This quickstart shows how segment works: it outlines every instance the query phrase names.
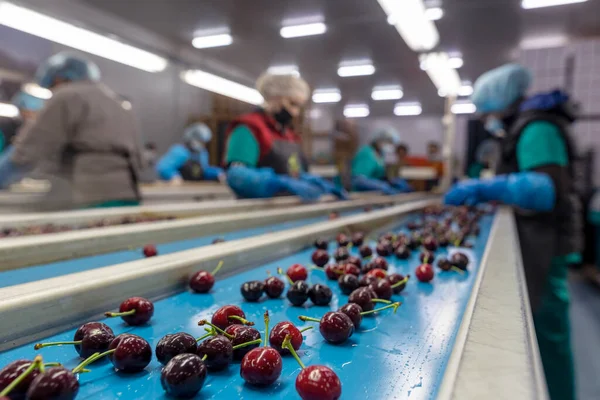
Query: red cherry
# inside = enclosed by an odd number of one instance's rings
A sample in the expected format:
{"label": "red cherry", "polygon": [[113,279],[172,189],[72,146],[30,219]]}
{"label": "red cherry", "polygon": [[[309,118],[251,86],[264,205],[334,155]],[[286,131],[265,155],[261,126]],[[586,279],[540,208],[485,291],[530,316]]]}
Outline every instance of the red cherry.
{"label": "red cherry", "polygon": [[389,263],[383,258],[378,257],[373,260],[372,263],[375,269],[376,268],[381,269],[387,271],[389,266]]}
{"label": "red cherry", "polygon": [[386,271],[385,271],[381,269],[377,268],[368,272],[367,275],[373,276],[377,278],[384,279],[387,275]]}
{"label": "red cherry", "polygon": [[[392,286],[399,282],[404,280],[405,278],[403,275],[394,273],[387,276],[386,278],[390,284]],[[406,287],[406,283],[405,283],[392,288],[394,293],[397,294],[401,293],[405,288]]]}
{"label": "red cherry", "polygon": [[342,268],[344,274],[349,274],[354,275],[358,277],[359,276],[361,271],[359,267],[354,264],[348,263],[346,264],[344,264]]}
{"label": "red cherry", "polygon": [[380,278],[370,275],[363,275],[359,280],[359,285],[362,287],[368,286],[372,283],[377,281]]}
{"label": "red cherry", "polygon": [[201,270],[197,272],[192,275],[189,281],[189,285],[192,290],[197,293],[208,293],[212,288],[214,286],[215,280],[213,276],[210,272]]}
{"label": "red cherry", "polygon": [[156,246],[150,244],[143,247],[143,253],[146,258],[156,256],[158,255],[158,252]]}
{"label": "red cherry", "polygon": [[377,298],[386,300],[390,300],[393,294],[393,290],[389,282],[385,279],[381,279],[369,285],[370,288],[374,290],[377,295]]}
{"label": "red cherry", "polygon": [[328,253],[326,250],[318,249],[313,252],[313,253],[311,257],[313,263],[319,267],[322,267],[326,265],[330,258]]}
{"label": "red cherry", "polygon": [[107,312],[104,316],[111,317],[121,317],[128,325],[137,326],[147,323],[153,315],[154,311],[153,303],[146,299],[141,297],[132,297],[121,303],[118,313]]}
{"label": "red cherry", "polygon": [[[251,327],[240,325],[232,325],[226,328],[225,332],[234,337],[231,338],[232,346],[237,346],[241,344],[261,339],[261,335],[259,331]],[[259,344],[255,344],[246,346],[233,350],[233,357],[237,360],[241,360],[245,354],[246,354],[251,350],[259,346]]]}
{"label": "red cherry", "polygon": [[341,233],[336,236],[336,240],[338,244],[340,247],[344,247],[348,246],[350,242],[350,238],[345,234],[343,233]]}
{"label": "red cherry", "polygon": [[248,384],[258,386],[267,386],[272,384],[278,379],[281,374],[282,368],[282,358],[278,351],[270,347],[260,347],[252,350],[246,354],[242,360],[240,367],[240,375]]}
{"label": "red cherry", "polygon": [[342,275],[344,273],[343,269],[339,266],[335,264],[329,264],[325,266],[325,272],[328,279],[333,280],[337,280],[341,274]]}
{"label": "red cherry", "polygon": [[285,285],[283,281],[275,276],[271,276],[265,280],[264,286],[264,290],[268,297],[275,299],[280,297],[284,291]]}
{"label": "red cherry", "polygon": [[288,268],[287,272],[286,272],[288,276],[293,282],[306,280],[308,277],[308,272],[306,268],[302,265],[300,264],[295,264]]}
{"label": "red cherry", "polygon": [[149,343],[144,339],[136,335],[128,334],[121,334],[116,337],[109,346],[109,350],[116,350],[108,355],[109,358],[117,370],[125,372],[138,372],[143,370],[150,362],[152,358],[152,350]]}
{"label": "red cherry", "polygon": [[284,341],[287,335],[289,335],[291,343],[294,349],[297,350],[299,349],[303,342],[303,338],[302,334],[298,328],[288,321],[280,322],[274,326],[270,333],[269,342],[271,346],[282,354],[289,354],[289,350],[282,348],[283,341]]}
{"label": "red cherry", "polygon": [[359,328],[362,321],[362,314],[363,310],[358,304],[352,303],[348,303],[340,308],[338,311],[345,314],[350,318],[354,325],[355,329]]}
{"label": "red cherry", "polygon": [[340,398],[342,392],[341,383],[338,377],[333,370],[325,366],[317,365],[311,365],[301,370],[296,380],[296,389],[298,393],[303,400],[336,400]]}
{"label": "red cherry", "polygon": [[429,264],[423,264],[419,266],[418,266],[416,270],[415,269],[415,274],[417,278],[420,282],[430,282],[434,277],[434,272],[433,267]]}
{"label": "red cherry", "polygon": [[422,244],[424,248],[432,252],[437,250],[438,244],[434,237],[430,236],[429,236],[424,239]]}
{"label": "red cherry", "polygon": [[340,344],[346,341],[354,332],[354,325],[351,319],[345,314],[341,312],[328,312],[320,319],[319,329],[323,337],[329,342],[335,344]]}
{"label": "red cherry", "polygon": [[214,313],[210,322],[221,329],[225,329],[231,325],[253,325],[252,323],[248,323],[245,319],[245,314],[240,307],[233,305],[227,305],[220,308]]}
{"label": "red cherry", "polygon": [[354,264],[355,265],[360,268],[362,266],[362,262],[361,259],[355,256],[349,256],[346,261],[346,263]]}
{"label": "red cherry", "polygon": [[362,257],[364,258],[372,256],[373,252],[371,248],[367,245],[364,245],[359,248],[359,252],[361,256]]}

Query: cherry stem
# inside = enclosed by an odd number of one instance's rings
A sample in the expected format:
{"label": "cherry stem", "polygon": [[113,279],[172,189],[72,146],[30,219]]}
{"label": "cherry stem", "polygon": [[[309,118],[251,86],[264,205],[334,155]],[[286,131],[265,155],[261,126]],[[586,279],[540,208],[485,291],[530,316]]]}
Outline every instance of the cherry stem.
{"label": "cherry stem", "polygon": [[265,332],[264,345],[264,347],[268,347],[267,346],[269,335],[269,322],[270,320],[268,310],[264,313]]}
{"label": "cherry stem", "polygon": [[213,277],[215,274],[216,276],[216,274],[222,267],[224,263],[223,261],[220,261],[217,266],[212,272]]}
{"label": "cherry stem", "polygon": [[255,340],[243,343],[237,345],[232,347],[233,350],[257,344],[262,344],[262,339],[257,339]]}
{"label": "cherry stem", "polygon": [[43,366],[46,367],[54,367],[61,366],[62,364],[58,362],[52,362],[48,363],[44,363]]}
{"label": "cherry stem", "polygon": [[301,360],[293,347],[291,343],[291,338],[289,334],[287,334],[282,344],[282,348],[284,348],[288,350],[296,360],[302,369],[306,368],[305,367],[305,366]]}
{"label": "cherry stem", "polygon": [[410,277],[410,275],[407,275],[405,278],[399,281],[391,286],[392,289],[396,288],[402,285],[407,283]]}
{"label": "cherry stem", "polygon": [[206,320],[202,320],[198,322],[199,327],[200,326],[207,325],[213,328],[213,330],[217,332],[231,340],[232,339],[235,337],[227,333],[223,330],[216,326]]}
{"label": "cherry stem", "polygon": [[237,315],[235,315],[228,316],[228,319],[233,319],[238,321],[242,323],[243,325],[252,326],[254,325],[254,322],[249,321],[242,317],[236,316]]}
{"label": "cherry stem", "polygon": [[368,311],[363,312],[359,313],[362,315],[366,315],[371,314],[385,310],[390,308],[394,308],[394,313],[396,313],[397,308],[403,303],[399,302],[396,302],[380,308]]}
{"label": "cherry stem", "polygon": [[388,300],[380,299],[372,299],[371,302],[378,303],[391,304],[392,302]]}
{"label": "cherry stem", "polygon": [[113,350],[109,350],[102,353],[96,353],[92,355],[85,360],[73,369],[72,372],[74,374],[80,373],[81,371],[85,369],[86,366],[98,360],[99,359],[104,357],[115,352],[117,350],[115,349],[111,349]]}
{"label": "cherry stem", "polygon": [[312,318],[313,317],[303,316],[302,315],[298,318],[302,321],[307,321],[316,322],[320,323],[321,321],[320,319]]}
{"label": "cherry stem", "polygon": [[320,267],[314,264],[312,264],[308,267],[312,270],[315,270],[324,271],[324,268],[322,267]]}
{"label": "cherry stem", "polygon": [[106,312],[105,315],[107,317],[111,317],[109,318],[115,317],[119,317],[132,315],[136,313],[136,309],[134,309],[124,312],[120,312],[116,313],[112,312]]}
{"label": "cherry stem", "polygon": [[204,361],[208,358],[208,354],[206,354],[202,357],[202,361]]}
{"label": "cherry stem", "polygon": [[43,343],[39,343],[34,346],[34,350],[38,350],[45,347],[56,346],[68,345],[72,344],[73,345],[77,345],[82,343],[82,341],[65,341],[63,342],[55,342]]}
{"label": "cherry stem", "polygon": [[464,274],[464,271],[459,268],[455,266],[453,266],[452,265],[451,270],[457,272],[461,274]]}
{"label": "cherry stem", "polygon": [[14,380],[0,392],[0,396],[8,396],[8,394],[24,380],[37,368],[43,365],[42,357],[38,355],[34,359],[28,368],[24,371]]}
{"label": "cherry stem", "polygon": [[215,334],[215,333],[214,329],[210,329],[210,332],[196,339],[196,342],[199,342],[210,336],[214,336]]}
{"label": "cherry stem", "polygon": [[300,329],[301,334],[302,333],[309,330],[313,329],[313,326],[309,326],[307,327],[306,327],[302,329]]}
{"label": "cherry stem", "polygon": [[286,277],[289,284],[292,285],[294,284],[294,282],[287,274],[286,272],[285,274],[281,268],[278,268],[277,271],[280,275],[284,275]]}

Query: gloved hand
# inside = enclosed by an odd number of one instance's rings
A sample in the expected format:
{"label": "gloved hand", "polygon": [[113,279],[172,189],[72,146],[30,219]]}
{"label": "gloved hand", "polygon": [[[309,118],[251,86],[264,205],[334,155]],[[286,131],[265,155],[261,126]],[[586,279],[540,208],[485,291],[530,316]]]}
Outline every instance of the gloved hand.
{"label": "gloved hand", "polygon": [[314,201],[318,200],[321,195],[326,193],[322,188],[318,186],[299,179],[292,178],[288,176],[284,175],[279,175],[280,184],[282,185],[283,189],[295,195],[299,196],[302,200],[307,201]]}
{"label": "gloved hand", "polygon": [[381,180],[373,179],[368,178],[362,175],[352,177],[352,185],[355,190],[360,191],[379,191],[386,195],[393,195],[398,194],[401,192],[386,182]]}
{"label": "gloved hand", "polygon": [[414,190],[410,184],[404,179],[400,178],[397,178],[390,181],[390,185],[404,193],[407,193],[415,191]]}
{"label": "gloved hand", "polygon": [[240,165],[236,165],[229,168],[227,172],[227,183],[237,196],[243,198],[272,198],[284,189],[278,175],[276,175],[272,169],[268,168],[255,169]]}
{"label": "gloved hand", "polygon": [[556,194],[552,179],[546,174],[534,172],[520,172],[507,175],[500,175],[492,179],[484,180],[471,180],[458,183],[451,188],[444,198],[445,204],[458,205],[464,204],[473,205],[482,202],[495,201],[525,209],[536,211],[551,211],[554,207],[556,200]]}
{"label": "gloved hand", "polygon": [[326,193],[332,194],[338,198],[342,200],[349,200],[349,194],[345,189],[337,187],[335,184],[321,177],[305,173],[300,176],[301,180],[311,184],[319,187]]}

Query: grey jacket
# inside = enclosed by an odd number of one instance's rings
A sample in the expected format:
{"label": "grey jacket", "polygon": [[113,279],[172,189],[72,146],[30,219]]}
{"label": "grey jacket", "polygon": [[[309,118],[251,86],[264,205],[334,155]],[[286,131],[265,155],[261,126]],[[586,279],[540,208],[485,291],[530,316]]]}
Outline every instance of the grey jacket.
{"label": "grey jacket", "polygon": [[69,183],[72,189],[72,198],[76,205],[94,204],[112,200],[138,200],[137,179],[141,164],[137,125],[131,111],[124,109],[118,96],[104,85],[87,81],[71,83],[58,88],[51,99],[40,113],[34,123],[27,126],[20,132],[15,142],[15,150],[12,161],[18,165],[37,165],[54,166],[51,172]]}

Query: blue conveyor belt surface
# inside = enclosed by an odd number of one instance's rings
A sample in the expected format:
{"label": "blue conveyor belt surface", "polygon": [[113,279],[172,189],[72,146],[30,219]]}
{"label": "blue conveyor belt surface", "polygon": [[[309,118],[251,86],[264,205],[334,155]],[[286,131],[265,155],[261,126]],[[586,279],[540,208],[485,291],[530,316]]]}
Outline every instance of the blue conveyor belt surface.
{"label": "blue conveyor belt surface", "polygon": [[[138,249],[113,252],[104,254],[67,260],[34,266],[16,270],[0,272],[0,288],[21,284],[33,281],[52,278],[78,272],[136,260],[143,258],[142,250]],[[216,238],[222,238],[228,241],[246,238],[272,232],[295,228],[315,223],[326,221],[329,216],[322,216],[291,221],[215,235],[198,237],[190,239],[156,245],[159,255],[163,255],[208,245]],[[339,212],[341,217],[355,214],[359,211]]]}
{"label": "blue conveyor belt surface", "polygon": [[[305,340],[299,353],[305,364],[324,364],[334,369],[341,379],[343,390],[342,399],[435,399],[476,277],[490,230],[492,217],[486,215],[480,222],[481,234],[474,242],[473,250],[462,249],[471,259],[468,273],[440,272],[438,268],[432,284],[420,283],[414,278],[410,280],[402,295],[394,295],[393,300],[403,302],[396,315],[386,310],[375,317],[364,317],[362,327],[343,345],[332,345],[325,342],[317,329],[305,332]],[[309,276],[310,283],[324,283],[330,286],[335,295],[329,307],[318,307],[307,304],[303,307],[292,307],[286,299],[264,299],[258,303],[246,303],[238,291],[243,282],[265,278],[267,272],[296,263],[309,264],[313,249],[307,249],[290,256],[216,282],[211,294],[202,295],[184,292],[156,302],[154,316],[149,325],[144,327],[128,327],[118,319],[105,320],[116,333],[132,332],[146,338],[154,348],[159,339],[166,334],[184,331],[196,336],[204,334],[202,327],[197,326],[198,320],[209,318],[216,309],[227,304],[239,304],[245,312],[247,318],[256,322],[256,328],[264,333],[263,314],[268,309],[271,315],[271,326],[280,321],[289,320],[300,326],[311,325],[298,321],[299,314],[318,318],[330,309],[335,310],[347,302],[347,296],[342,295],[336,282],[328,281],[322,271],[312,271]],[[80,376],[81,387],[78,399],[110,400],[115,399],[167,399],[160,385],[160,364],[154,359],[144,372],[131,375],[116,373],[108,360],[91,365],[92,372]],[[255,388],[245,385],[239,374],[239,363],[233,363],[227,371],[209,375],[204,387],[196,399],[260,399],[264,397],[298,399],[294,381],[300,369],[291,356],[285,356],[282,375],[275,384],[266,388]],[[46,348],[39,351],[47,361],[59,361],[72,368],[80,361],[72,346]],[[10,350],[0,354],[0,366],[21,358],[32,359],[36,353],[31,345]],[[409,260],[399,261],[392,257],[388,258],[392,266],[389,270],[411,275],[418,264],[418,250]],[[44,340],[49,341],[72,340],[74,330],[69,330]],[[124,292],[123,299],[137,294]],[[440,250],[436,255],[443,255],[447,250]]]}

